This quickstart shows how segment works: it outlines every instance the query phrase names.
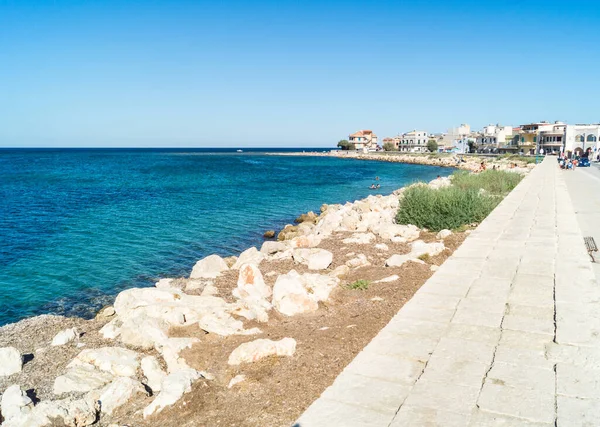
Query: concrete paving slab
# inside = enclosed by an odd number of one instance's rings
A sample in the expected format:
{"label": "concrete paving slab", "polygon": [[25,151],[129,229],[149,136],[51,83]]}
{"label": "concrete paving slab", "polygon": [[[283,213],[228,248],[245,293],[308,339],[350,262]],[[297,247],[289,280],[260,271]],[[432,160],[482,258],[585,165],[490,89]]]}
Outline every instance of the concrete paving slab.
{"label": "concrete paving slab", "polygon": [[[376,337],[343,371],[332,386],[300,417],[309,425],[345,426],[366,425],[377,427],[402,426],[595,426],[600,425],[600,291],[600,265],[592,266],[585,250],[581,231],[571,197],[574,193],[578,208],[589,208],[581,198],[586,192],[567,190],[564,177],[578,177],[577,173],[565,174],[557,168],[554,159],[548,158],[522,181],[466,240]],[[600,192],[595,192],[599,201],[594,226],[580,226],[600,241]]]}

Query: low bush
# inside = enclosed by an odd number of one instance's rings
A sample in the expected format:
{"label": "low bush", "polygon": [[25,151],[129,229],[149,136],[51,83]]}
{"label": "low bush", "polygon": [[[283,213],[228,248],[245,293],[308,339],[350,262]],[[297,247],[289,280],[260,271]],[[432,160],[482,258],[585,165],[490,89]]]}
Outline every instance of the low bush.
{"label": "low bush", "polygon": [[396,219],[398,224],[413,224],[420,228],[426,228],[433,231],[439,231],[443,229],[456,229],[467,224],[481,222],[500,202],[501,198],[496,196],[484,196],[479,194],[478,190],[472,189],[466,190],[452,186],[435,190],[425,186],[415,186],[406,190],[400,204]]}
{"label": "low bush", "polygon": [[521,174],[497,170],[487,170],[478,174],[474,174],[464,171],[456,172],[451,177],[453,186],[463,190],[468,190],[472,189],[477,190],[483,189],[488,193],[494,195],[499,195],[503,196],[509,193],[512,189],[516,187],[522,178]]}
{"label": "low bush", "polygon": [[489,170],[478,174],[473,174],[466,172],[457,172],[451,176],[452,186],[435,190],[425,185],[410,187],[404,192],[404,196],[401,200],[396,218],[398,224],[413,224],[420,228],[425,228],[435,231],[446,229],[456,230],[473,223],[480,223],[520,181],[523,177],[517,173],[493,170]]}

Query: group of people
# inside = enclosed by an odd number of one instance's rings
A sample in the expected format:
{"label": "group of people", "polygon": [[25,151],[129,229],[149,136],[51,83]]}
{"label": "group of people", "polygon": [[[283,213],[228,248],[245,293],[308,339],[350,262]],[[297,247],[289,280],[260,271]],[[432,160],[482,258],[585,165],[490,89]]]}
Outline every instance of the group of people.
{"label": "group of people", "polygon": [[569,170],[573,170],[578,166],[579,160],[580,159],[576,158],[572,159],[563,154],[558,157],[559,168]]}
{"label": "group of people", "polygon": [[[375,184],[375,183],[370,186],[370,189],[378,189],[380,188],[380,184],[379,183]],[[379,181],[379,177],[377,175],[375,178],[376,181]]]}

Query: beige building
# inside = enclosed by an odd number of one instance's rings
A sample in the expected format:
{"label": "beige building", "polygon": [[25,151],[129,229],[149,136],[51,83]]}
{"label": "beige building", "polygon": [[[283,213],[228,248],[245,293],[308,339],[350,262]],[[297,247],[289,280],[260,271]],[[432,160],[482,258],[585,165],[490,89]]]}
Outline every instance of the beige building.
{"label": "beige building", "polygon": [[391,137],[387,137],[382,140],[383,145],[387,144],[391,144],[395,147],[395,151],[400,149],[401,142],[402,140],[402,136],[398,135],[399,136]]}
{"label": "beige building", "polygon": [[377,136],[370,130],[362,130],[350,135],[348,141],[355,145],[356,150],[376,150],[378,141]]}

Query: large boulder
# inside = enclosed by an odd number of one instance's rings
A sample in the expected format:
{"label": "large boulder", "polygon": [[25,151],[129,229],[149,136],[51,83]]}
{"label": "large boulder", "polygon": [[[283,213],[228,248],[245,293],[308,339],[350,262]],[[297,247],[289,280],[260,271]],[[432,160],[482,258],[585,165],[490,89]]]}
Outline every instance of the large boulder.
{"label": "large boulder", "polygon": [[0,404],[0,411],[5,421],[25,416],[31,412],[34,406],[32,401],[23,390],[22,391],[19,385],[15,384],[6,389],[2,395],[2,398]]}
{"label": "large boulder", "polygon": [[413,225],[386,224],[379,227],[377,230],[378,235],[382,238],[391,240],[396,237],[402,237],[404,242],[412,241],[418,239],[420,232],[419,228]]}
{"label": "large boulder", "polygon": [[99,402],[86,397],[81,399],[75,399],[69,398],[61,400],[40,402],[27,414],[7,420],[1,425],[4,427],[38,427],[53,426],[84,427],[96,423],[98,416],[100,406]]}
{"label": "large boulder", "polygon": [[289,241],[289,246],[292,248],[310,248],[318,246],[321,243],[322,239],[318,236],[311,234],[303,235],[295,237]]}
{"label": "large boulder", "polygon": [[364,254],[360,254],[356,256],[356,257],[349,260],[344,264],[350,268],[357,268],[366,266],[370,265],[370,263],[367,258]]}
{"label": "large boulder", "polygon": [[139,288],[132,288],[118,294],[115,303],[115,309],[122,322],[131,317],[137,316],[142,313],[151,318],[161,319],[170,326],[184,326],[197,323],[199,319],[207,314],[227,311],[228,305],[221,297],[189,295],[175,289]]}
{"label": "large boulder", "polygon": [[224,260],[220,256],[216,255],[210,255],[196,263],[190,275],[190,279],[211,278],[215,278],[221,274],[221,272],[228,270],[229,268]]}
{"label": "large boulder", "polygon": [[17,373],[21,372],[23,363],[23,359],[20,353],[16,348],[12,347],[5,347],[0,349],[0,377],[4,376],[8,376]]}
{"label": "large boulder", "polygon": [[125,318],[119,330],[119,337],[121,342],[128,345],[141,348],[146,350],[154,348],[156,344],[160,343],[166,339],[168,335],[169,325],[163,320],[158,318],[150,317],[145,312],[141,312]]}
{"label": "large boulder", "polygon": [[261,322],[268,321],[268,312],[272,307],[268,300],[272,293],[271,288],[265,283],[262,275],[258,267],[252,264],[245,264],[240,267],[237,286],[232,293],[242,304],[250,312],[254,313],[254,318]]}
{"label": "large boulder", "polygon": [[64,345],[75,340],[79,335],[76,328],[70,328],[61,331],[54,337],[51,343],[51,346],[59,346]]}
{"label": "large boulder", "polygon": [[434,256],[439,254],[445,250],[444,244],[440,242],[426,243],[420,240],[411,243],[411,253],[401,255],[395,254],[386,260],[386,266],[391,267],[397,267],[401,266],[408,261],[415,260],[424,255]]}
{"label": "large boulder", "polygon": [[119,377],[100,390],[94,390],[88,393],[89,398],[100,402],[100,407],[101,413],[109,415],[113,413],[114,410],[128,402],[133,397],[137,394],[142,394],[147,395],[146,390],[140,382],[134,379],[127,377]]}
{"label": "large boulder", "polygon": [[309,211],[308,213],[302,214],[298,217],[296,218],[294,222],[297,223],[311,222],[315,223],[317,221],[318,217],[313,211]]}
{"label": "large boulder", "polygon": [[161,390],[151,404],[143,410],[143,417],[146,418],[152,415],[160,412],[166,407],[174,404],[186,393],[191,390],[192,383],[201,377],[200,373],[193,369],[186,369],[174,372],[165,377],[161,385]]}
{"label": "large boulder", "polygon": [[309,269],[314,270],[320,270],[325,269],[329,267],[333,260],[333,254],[329,251],[319,248],[313,248],[311,249],[298,249],[294,250],[293,255],[294,261],[307,265]]}
{"label": "large boulder", "polygon": [[210,313],[202,317],[198,322],[199,327],[206,332],[222,336],[237,335],[248,335],[260,333],[260,329],[254,328],[247,330],[244,329],[243,322],[234,318],[230,314],[223,312],[219,313]]}
{"label": "large boulder", "polygon": [[228,365],[238,365],[242,363],[248,363],[255,362],[265,357],[272,356],[291,356],[295,353],[296,345],[296,341],[292,338],[284,338],[279,341],[274,341],[267,339],[258,339],[254,341],[242,344],[235,349],[230,355],[228,361]]}
{"label": "large boulder", "polygon": [[315,311],[318,309],[318,302],[327,300],[331,292],[339,283],[339,278],[332,276],[326,276],[315,274],[308,274],[300,275],[294,269],[287,274],[278,277],[273,289],[273,306],[281,313],[287,316],[292,316],[298,314]]}
{"label": "large boulder", "polygon": [[284,251],[287,249],[287,245],[285,243],[274,241],[265,241],[261,247],[261,252],[266,255],[270,255],[275,254],[275,253]]}
{"label": "large boulder", "polygon": [[53,387],[53,393],[59,395],[61,394],[74,392],[79,393],[88,392],[92,390],[97,389],[112,381],[115,377],[110,373],[101,371],[88,364],[69,368],[66,373],[56,378]]}
{"label": "large boulder", "polygon": [[256,247],[252,247],[241,253],[234,265],[233,264],[232,269],[239,269],[243,265],[248,263],[258,265],[265,258],[265,254],[259,251],[258,251]]}
{"label": "large boulder", "polygon": [[104,347],[95,349],[85,349],[68,364],[67,368],[82,366],[92,366],[102,371],[107,372],[115,376],[121,376],[130,377],[135,375],[139,367],[139,353],[128,349],[117,347]]}
{"label": "large boulder", "polygon": [[152,391],[154,395],[159,392],[161,388],[161,384],[167,374],[163,371],[156,357],[152,356],[145,356],[141,361],[141,367],[143,374],[146,378],[146,384]]}

